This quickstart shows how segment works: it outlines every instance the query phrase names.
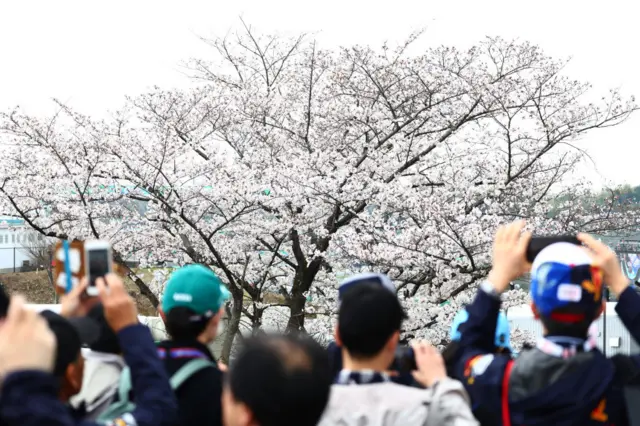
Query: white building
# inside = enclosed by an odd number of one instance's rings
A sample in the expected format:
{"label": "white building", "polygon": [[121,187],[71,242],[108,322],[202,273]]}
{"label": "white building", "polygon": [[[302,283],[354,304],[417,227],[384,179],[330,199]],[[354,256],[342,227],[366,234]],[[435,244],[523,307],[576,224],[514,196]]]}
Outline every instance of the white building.
{"label": "white building", "polygon": [[0,273],[19,272],[26,262],[32,266],[34,262],[32,253],[36,248],[48,246],[45,238],[40,234],[27,227],[23,220],[5,216],[0,216]]}

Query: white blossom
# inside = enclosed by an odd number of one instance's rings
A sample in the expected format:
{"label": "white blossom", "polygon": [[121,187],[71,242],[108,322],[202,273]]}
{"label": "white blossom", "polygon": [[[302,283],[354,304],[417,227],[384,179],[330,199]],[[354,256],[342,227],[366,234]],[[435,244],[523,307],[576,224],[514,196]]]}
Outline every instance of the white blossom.
{"label": "white blossom", "polygon": [[[0,114],[0,131],[6,144],[0,164],[0,198],[4,212],[23,217],[36,230],[51,237],[109,239],[122,260],[136,260],[150,266],[195,262],[210,265],[233,293],[226,354],[238,329],[303,329],[324,341],[333,338],[339,276],[362,271],[381,271],[393,278],[410,318],[403,333],[406,338],[425,338],[440,346],[447,340],[449,322],[456,311],[471,301],[477,285],[490,268],[490,242],[497,225],[523,217],[538,234],[623,229],[639,221],[622,210],[580,202],[591,193],[588,182],[564,190],[561,184],[583,156],[566,144],[591,129],[619,124],[627,118],[635,105],[614,90],[599,104],[583,104],[580,97],[590,86],[563,75],[563,64],[545,55],[537,46],[491,38],[466,51],[444,46],[410,56],[404,47],[383,50],[358,46],[326,51],[308,38],[289,39],[238,32],[237,37],[211,41],[216,57],[189,62],[199,83],[189,90],[156,90],[130,99],[109,119],[99,120],[82,114],[58,101],[59,111],[54,117],[35,117],[17,109]],[[138,282],[159,296],[168,276],[158,272],[150,283]],[[514,292],[508,303],[521,304],[528,298],[524,292]]]}

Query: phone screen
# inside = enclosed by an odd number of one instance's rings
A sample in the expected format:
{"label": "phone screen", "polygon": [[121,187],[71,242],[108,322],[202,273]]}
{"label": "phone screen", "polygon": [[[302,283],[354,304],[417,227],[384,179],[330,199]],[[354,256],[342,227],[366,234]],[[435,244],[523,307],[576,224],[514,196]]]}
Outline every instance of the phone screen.
{"label": "phone screen", "polygon": [[103,250],[92,250],[88,251],[88,262],[89,282],[89,286],[95,286],[95,279],[106,276],[110,271],[110,266],[109,251],[105,249]]}

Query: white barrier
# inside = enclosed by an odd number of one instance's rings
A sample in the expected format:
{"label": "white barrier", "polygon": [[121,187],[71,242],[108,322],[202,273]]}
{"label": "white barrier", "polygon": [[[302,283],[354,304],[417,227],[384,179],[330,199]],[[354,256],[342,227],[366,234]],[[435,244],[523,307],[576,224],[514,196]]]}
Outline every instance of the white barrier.
{"label": "white barrier", "polygon": [[[616,354],[633,355],[640,353],[640,347],[623,324],[615,309],[616,303],[609,301],[606,305],[606,311],[598,319],[595,323],[598,346],[608,357]],[[534,336],[538,337],[542,335],[542,326],[540,321],[535,319],[529,306],[510,307],[507,312],[507,316],[511,329],[517,328],[531,332]]]}
{"label": "white barrier", "polygon": [[[168,338],[166,332],[162,319],[157,316],[143,316],[139,315],[138,318],[141,324],[146,325],[150,330],[155,341],[160,341]],[[41,312],[47,310],[52,311],[59,314],[61,310],[61,304],[29,304],[25,306],[38,312]]]}

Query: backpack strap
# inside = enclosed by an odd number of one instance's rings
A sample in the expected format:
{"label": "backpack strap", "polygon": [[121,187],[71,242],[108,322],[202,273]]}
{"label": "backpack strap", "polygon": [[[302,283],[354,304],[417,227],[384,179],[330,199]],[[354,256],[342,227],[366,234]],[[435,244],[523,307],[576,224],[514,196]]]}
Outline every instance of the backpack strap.
{"label": "backpack strap", "polygon": [[509,407],[509,400],[508,396],[509,382],[514,362],[514,360],[509,360],[506,366],[504,373],[502,385],[502,393],[501,397],[502,407],[502,426],[511,426],[510,412]]}
{"label": "backpack strap", "polygon": [[174,390],[178,389],[184,382],[202,369],[215,366],[216,365],[207,359],[200,358],[198,359],[194,359],[188,362],[172,375],[170,379],[171,388]]}
{"label": "backpack strap", "polygon": [[[207,359],[193,359],[180,368],[170,379],[170,383],[173,390],[177,389],[188,379],[194,374],[203,369],[209,367],[213,367],[216,365]],[[128,402],[130,393],[132,390],[132,385],[131,372],[128,366],[122,370],[118,386],[118,401],[124,402]]]}

